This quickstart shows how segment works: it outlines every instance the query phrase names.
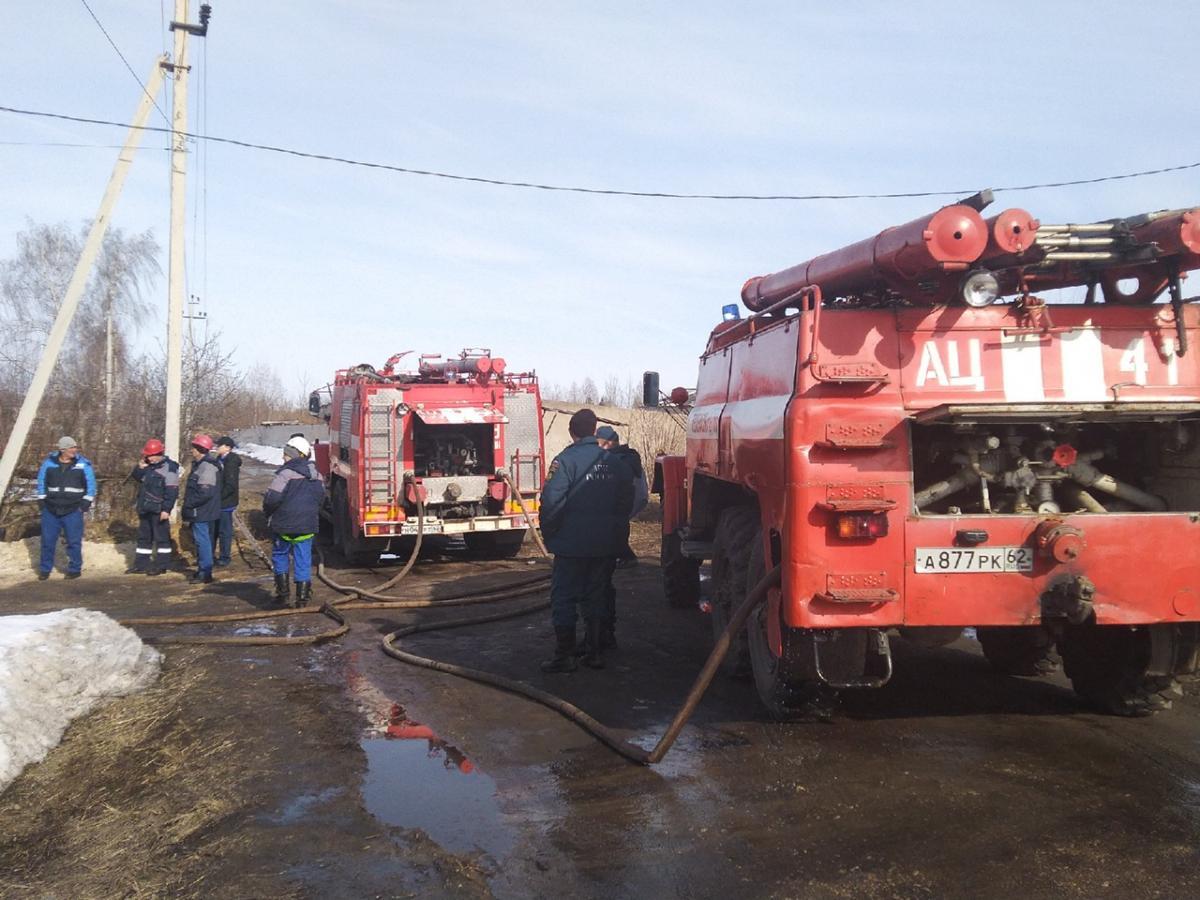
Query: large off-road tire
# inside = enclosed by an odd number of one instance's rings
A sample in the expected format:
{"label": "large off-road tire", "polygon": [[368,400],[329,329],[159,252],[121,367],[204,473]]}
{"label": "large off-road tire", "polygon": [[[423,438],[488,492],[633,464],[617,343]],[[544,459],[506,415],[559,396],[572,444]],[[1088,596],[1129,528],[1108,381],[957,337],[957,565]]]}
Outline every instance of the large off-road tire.
{"label": "large off-road tire", "polygon": [[[747,592],[747,572],[754,543],[760,543],[761,525],[758,509],[751,506],[737,506],[723,510],[718,520],[714,538],[712,569],[713,593],[710,616],[714,643],[724,632],[734,612],[744,600]],[[733,638],[728,652],[722,663],[722,670],[727,674],[740,677],[750,676],[747,633],[743,630]]]}
{"label": "large off-road tire", "polygon": [[1134,717],[1151,715],[1171,708],[1173,701],[1182,696],[1182,689],[1174,676],[1155,676],[1147,674],[1151,651],[1150,633],[1147,627],[1112,626],[1088,624],[1067,627],[1058,643],[1064,669],[1076,693],[1090,704],[1110,714]]}
{"label": "large off-road tire", "polygon": [[518,555],[523,545],[526,529],[512,529],[507,531],[468,533],[463,535],[468,552],[476,558],[494,560],[514,558]]}
{"label": "large off-road tire", "polygon": [[995,670],[1003,674],[1017,676],[1042,676],[1051,674],[1059,668],[1059,660],[1052,637],[1041,626],[989,626],[976,628],[976,633],[984,655]]}
{"label": "large off-road tire", "polygon": [[663,591],[669,606],[676,608],[696,608],[699,602],[700,596],[699,561],[683,557],[681,549],[681,535],[677,532],[662,535],[660,562],[663,581]]}
{"label": "large off-road tire", "polygon": [[[782,655],[777,657],[771,650],[767,630],[768,602],[762,602],[751,614],[747,622],[748,654],[757,693],[769,715],[777,721],[821,721],[830,719],[836,709],[837,692],[813,678],[810,664],[812,653],[811,635],[784,627],[782,638]],[[745,594],[749,593],[766,573],[761,539],[756,535],[747,564]]]}
{"label": "large off-road tire", "polygon": [[345,562],[352,567],[368,567],[376,565],[379,561],[380,549],[372,548],[366,539],[358,536],[352,526],[347,492],[344,481],[338,480],[333,487],[332,509],[334,520],[334,542]]}

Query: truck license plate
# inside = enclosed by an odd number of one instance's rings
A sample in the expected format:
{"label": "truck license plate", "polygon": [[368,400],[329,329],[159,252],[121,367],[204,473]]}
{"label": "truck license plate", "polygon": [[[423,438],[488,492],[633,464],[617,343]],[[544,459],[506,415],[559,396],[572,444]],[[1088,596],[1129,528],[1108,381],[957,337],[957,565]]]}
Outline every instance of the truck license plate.
{"label": "truck license plate", "polygon": [[[443,532],[443,523],[438,519],[425,518],[424,522],[424,526],[423,530],[424,534],[439,534]],[[418,523],[414,520],[406,520],[401,527],[401,535],[413,535],[417,534],[418,528]]]}
{"label": "truck license plate", "polygon": [[940,547],[915,549],[915,573],[997,573],[1030,572],[1033,568],[1033,554],[1031,549],[1026,547],[1003,547],[954,548]]}

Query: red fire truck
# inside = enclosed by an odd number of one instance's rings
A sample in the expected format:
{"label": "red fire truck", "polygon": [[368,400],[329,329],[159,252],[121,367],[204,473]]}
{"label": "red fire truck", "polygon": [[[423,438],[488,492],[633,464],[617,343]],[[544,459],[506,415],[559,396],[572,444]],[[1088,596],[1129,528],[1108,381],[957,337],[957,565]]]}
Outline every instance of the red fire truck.
{"label": "red fire truck", "polygon": [[[1043,674],[1060,661],[1081,698],[1113,714],[1144,715],[1166,708],[1198,665],[1200,603],[1200,309],[1183,296],[1184,272],[1200,267],[1200,210],[1175,210],[1085,225],[1043,225],[1018,208],[984,219],[985,193],[779,273],[748,280],[740,297],[753,314],[719,323],[702,355],[685,456],[658,459],[654,478],[664,506],[662,563],[668,600],[684,607],[700,602],[699,563],[710,559],[714,633],[770,567],[781,566],[781,584],[755,612],[726,664],[734,671],[748,665],[766,709],[781,719],[827,712],[836,689],[881,687],[892,675],[889,630],[927,644],[947,643],[972,626],[993,666],[1011,674]],[[1066,303],[1063,287],[1083,295]]]}
{"label": "red fire truck", "polygon": [[334,542],[352,565],[370,565],[385,551],[409,555],[418,529],[418,499],[424,507],[423,535],[460,535],[475,555],[500,558],[518,553],[531,519],[535,522],[544,475],[542,409],[536,374],[507,372],[505,361],[485,349],[465,349],[456,359],[423,354],[409,371],[396,368],[405,354],[394,355],[380,370],[364,363],[338,372],[326,398],[319,391],[310,395],[310,411],[329,422],[330,441],[316,445],[316,463],[327,484],[326,518],[331,522]]}

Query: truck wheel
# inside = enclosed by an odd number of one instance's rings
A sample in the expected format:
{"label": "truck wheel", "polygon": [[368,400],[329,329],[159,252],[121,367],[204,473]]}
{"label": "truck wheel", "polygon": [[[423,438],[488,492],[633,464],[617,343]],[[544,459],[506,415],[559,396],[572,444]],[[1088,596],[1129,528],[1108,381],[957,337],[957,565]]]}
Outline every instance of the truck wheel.
{"label": "truck wheel", "polygon": [[[741,604],[747,593],[747,568],[750,562],[753,543],[760,543],[761,525],[758,510],[750,506],[737,506],[722,510],[715,532],[712,563],[713,597],[710,616],[714,643],[724,632],[734,612]],[[742,631],[734,637],[729,650],[722,664],[723,672],[734,676],[748,676],[750,672],[746,632]]]}
{"label": "truck wheel", "polygon": [[995,627],[977,627],[976,633],[984,655],[994,670],[1003,674],[1018,676],[1042,676],[1051,674],[1058,669],[1059,662],[1051,636],[1041,626],[999,626]]}
{"label": "truck wheel", "polygon": [[1153,676],[1146,673],[1150,659],[1150,633],[1146,627],[1085,625],[1068,626],[1058,643],[1065,672],[1078,695],[1089,703],[1110,714],[1133,717],[1146,716],[1171,708],[1173,701],[1182,696],[1182,690],[1174,676]]}
{"label": "truck wheel", "polygon": [[[784,627],[783,632],[783,655],[777,658],[771,650],[767,632],[768,603],[763,602],[751,614],[747,623],[749,658],[758,695],[770,716],[779,721],[818,721],[830,719],[836,708],[837,696],[836,691],[805,674],[809,672],[808,662],[813,652],[811,637],[806,633]],[[761,541],[755,540],[748,565],[745,593],[749,592],[765,574]]]}
{"label": "truck wheel", "polygon": [[476,558],[493,560],[500,559],[509,559],[517,556],[523,545],[526,529],[515,529],[493,533],[467,533],[463,535],[468,552]]}
{"label": "truck wheel", "polygon": [[699,561],[683,557],[681,550],[681,538],[678,532],[662,535],[660,563],[663,580],[663,591],[669,605],[675,608],[696,608],[700,599]]}
{"label": "truck wheel", "polygon": [[366,540],[357,536],[352,526],[345,483],[340,481],[334,485],[333,494],[334,535],[337,546],[345,562],[352,567],[367,567],[377,565],[380,550],[366,548]]}

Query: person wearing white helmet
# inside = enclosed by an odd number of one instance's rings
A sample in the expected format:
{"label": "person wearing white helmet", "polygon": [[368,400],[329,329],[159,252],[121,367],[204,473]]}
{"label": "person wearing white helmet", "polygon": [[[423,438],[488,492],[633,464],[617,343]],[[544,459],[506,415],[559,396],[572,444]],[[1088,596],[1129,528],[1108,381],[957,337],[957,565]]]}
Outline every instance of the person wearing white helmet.
{"label": "person wearing white helmet", "polygon": [[285,462],[277,471],[263,501],[263,507],[273,538],[273,567],[275,578],[275,599],[281,605],[290,603],[289,566],[294,576],[296,591],[294,606],[304,606],[311,598],[311,564],[313,539],[319,528],[319,510],[324,494],[324,486],[312,462],[312,448],[304,436],[292,436],[283,447]]}

